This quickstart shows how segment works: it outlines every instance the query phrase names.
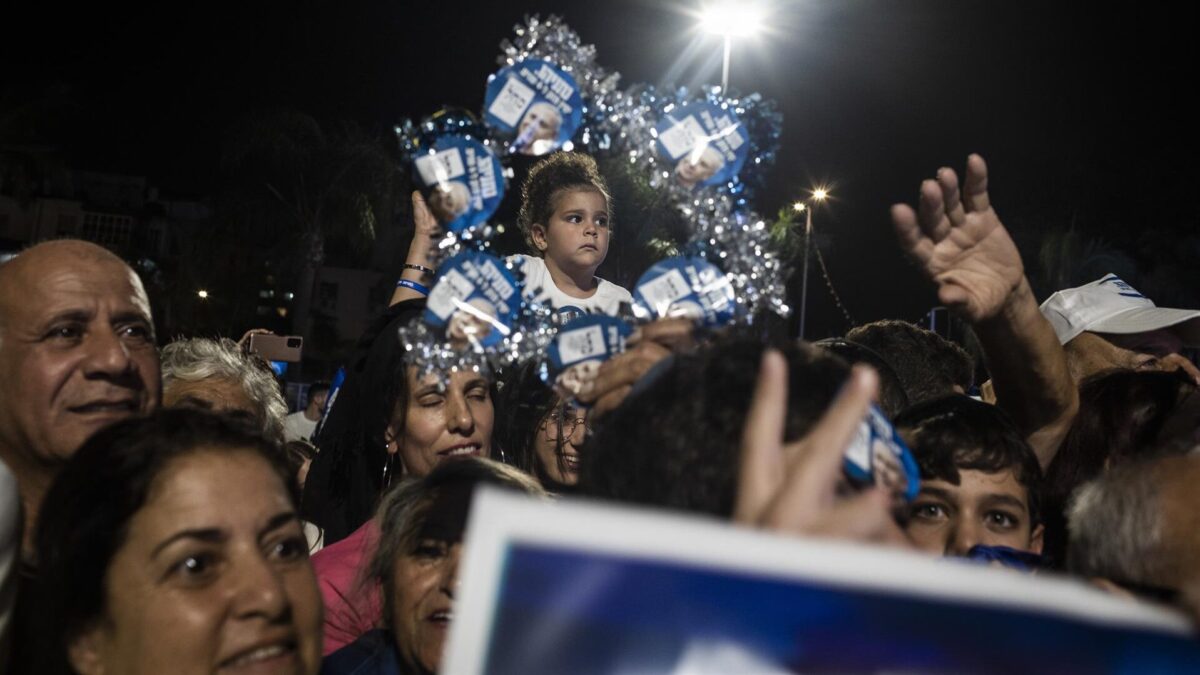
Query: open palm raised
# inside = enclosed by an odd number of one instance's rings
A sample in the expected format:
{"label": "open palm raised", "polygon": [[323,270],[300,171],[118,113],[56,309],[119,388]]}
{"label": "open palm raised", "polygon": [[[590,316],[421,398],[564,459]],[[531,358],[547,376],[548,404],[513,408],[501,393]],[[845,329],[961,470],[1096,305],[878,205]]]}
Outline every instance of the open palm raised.
{"label": "open palm raised", "polygon": [[976,322],[996,316],[1024,278],[1023,265],[1014,243],[990,204],[987,189],[988,176],[986,164],[981,156],[973,154],[968,157],[965,184],[960,194],[958,178],[953,169],[943,168],[938,171],[936,179],[927,179],[921,183],[918,212],[903,203],[892,206],[892,218],[903,249],[917,261],[927,276],[937,284],[939,301],[964,315],[969,321]]}

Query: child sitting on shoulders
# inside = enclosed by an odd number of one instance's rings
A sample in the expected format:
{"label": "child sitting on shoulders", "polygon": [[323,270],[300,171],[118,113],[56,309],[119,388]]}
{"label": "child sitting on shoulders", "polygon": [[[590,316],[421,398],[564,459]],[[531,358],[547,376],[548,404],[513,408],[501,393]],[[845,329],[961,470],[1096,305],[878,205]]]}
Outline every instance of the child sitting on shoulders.
{"label": "child sitting on shoulders", "polygon": [[510,258],[523,264],[526,295],[551,305],[563,314],[574,315],[590,312],[616,314],[621,303],[632,303],[631,295],[626,289],[594,275],[606,257],[611,236],[610,201],[607,186],[594,160],[586,154],[561,152],[552,155],[534,167],[523,186],[519,225],[534,255],[517,255]]}
{"label": "child sitting on shoulders", "polygon": [[[524,184],[519,222],[526,241],[534,255],[514,255],[508,259],[524,272],[525,297],[548,304],[558,310],[563,321],[585,313],[616,314],[621,303],[632,303],[632,297],[626,289],[594,276],[606,257],[611,236],[610,201],[607,186],[594,160],[586,154],[561,152],[553,154],[533,168]],[[435,271],[429,267],[428,254],[441,228],[418,191],[413,192],[413,204],[416,229],[400,283],[390,304],[427,295]]]}

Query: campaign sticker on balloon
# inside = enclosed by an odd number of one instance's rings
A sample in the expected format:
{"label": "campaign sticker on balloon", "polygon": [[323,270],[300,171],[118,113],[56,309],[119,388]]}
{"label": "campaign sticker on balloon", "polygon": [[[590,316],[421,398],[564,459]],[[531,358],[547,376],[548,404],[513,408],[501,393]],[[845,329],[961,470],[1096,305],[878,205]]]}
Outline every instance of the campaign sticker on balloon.
{"label": "campaign sticker on balloon", "polygon": [[843,470],[850,482],[862,489],[878,486],[890,492],[897,502],[909,502],[916,498],[920,487],[919,468],[909,449],[893,426],[879,408],[873,404],[868,409],[843,457]]}
{"label": "campaign sticker on balloon", "polygon": [[709,327],[720,327],[732,321],[736,310],[736,295],[728,277],[718,268],[704,259],[692,257],[672,257],[657,263],[641,276],[634,289],[634,308],[639,317],[648,319],[687,318]]}
{"label": "campaign sticker on balloon", "polygon": [[689,189],[720,184],[730,180],[738,174],[746,160],[749,150],[749,135],[733,111],[706,101],[700,101],[671,109],[662,115],[655,127],[657,151],[673,166],[673,178],[682,186]]}
{"label": "campaign sticker on balloon", "polygon": [[414,170],[425,190],[427,205],[439,223],[451,231],[457,233],[483,223],[495,212],[502,200],[504,192],[503,169],[494,152],[479,141],[446,134],[438,138],[428,152],[416,154],[413,160]]}
{"label": "campaign sticker on balloon", "polygon": [[428,298],[424,318],[428,325],[443,330],[446,337],[452,344],[488,347],[498,344],[511,332],[521,302],[519,285],[501,260],[493,256],[475,251],[469,251],[453,257],[443,263]]}
{"label": "campaign sticker on balloon", "polygon": [[573,136],[581,124],[583,103],[579,88],[573,76],[551,63],[540,59],[525,59],[503,69],[489,77],[485,99],[485,122],[510,140],[509,152],[527,155],[543,155],[558,149]]}
{"label": "campaign sticker on balloon", "polygon": [[547,383],[551,384],[564,396],[572,397],[579,393],[585,385],[594,379],[602,363],[625,350],[625,341],[632,333],[632,327],[622,319],[600,314],[593,314],[576,318],[561,327],[547,351],[548,367],[544,374]]}

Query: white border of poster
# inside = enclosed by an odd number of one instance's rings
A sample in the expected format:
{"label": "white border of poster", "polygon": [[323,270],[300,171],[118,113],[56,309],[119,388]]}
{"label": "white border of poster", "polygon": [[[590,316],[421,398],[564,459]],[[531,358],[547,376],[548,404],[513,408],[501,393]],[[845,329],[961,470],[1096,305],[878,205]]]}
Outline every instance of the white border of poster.
{"label": "white border of poster", "polygon": [[932,559],[908,552],[829,541],[781,537],[704,518],[570,499],[551,503],[484,487],[476,494],[471,511],[468,536],[459,573],[461,586],[442,670],[443,675],[472,675],[484,672],[507,553],[516,545],[530,545],[684,565],[740,574],[755,574],[857,590],[879,591],[910,598],[949,601],[1056,616],[1087,624],[1186,636],[1191,630],[1186,618],[1169,611],[1116,598],[1077,581],[1050,577],[1033,577],[1010,571],[977,567],[957,561]]}

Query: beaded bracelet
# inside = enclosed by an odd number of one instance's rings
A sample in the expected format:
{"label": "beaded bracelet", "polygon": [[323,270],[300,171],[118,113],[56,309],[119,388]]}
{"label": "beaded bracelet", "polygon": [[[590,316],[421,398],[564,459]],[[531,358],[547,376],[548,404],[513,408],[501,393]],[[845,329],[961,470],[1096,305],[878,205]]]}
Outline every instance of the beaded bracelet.
{"label": "beaded bracelet", "polygon": [[419,283],[405,279],[399,279],[397,283],[397,287],[404,287],[417,292],[423,295],[428,296],[430,292],[429,288]]}
{"label": "beaded bracelet", "polygon": [[432,276],[436,274],[435,270],[421,265],[409,263],[404,263],[404,269],[410,269],[424,273],[424,274]]}

